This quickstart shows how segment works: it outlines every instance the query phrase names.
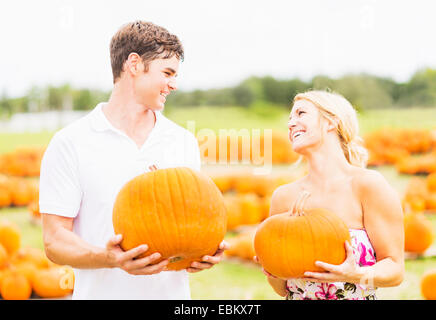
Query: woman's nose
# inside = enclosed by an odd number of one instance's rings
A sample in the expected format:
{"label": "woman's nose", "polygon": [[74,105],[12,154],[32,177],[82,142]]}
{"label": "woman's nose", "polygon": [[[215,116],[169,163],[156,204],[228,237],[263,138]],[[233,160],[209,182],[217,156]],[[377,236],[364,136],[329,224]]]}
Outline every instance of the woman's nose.
{"label": "woman's nose", "polygon": [[290,118],[288,122],[288,128],[291,129],[296,126],[296,121],[294,119]]}

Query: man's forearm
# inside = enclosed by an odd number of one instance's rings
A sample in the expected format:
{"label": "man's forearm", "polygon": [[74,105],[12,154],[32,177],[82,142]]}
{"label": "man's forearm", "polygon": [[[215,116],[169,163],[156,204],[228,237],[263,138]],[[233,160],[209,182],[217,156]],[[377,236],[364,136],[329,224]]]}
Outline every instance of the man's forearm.
{"label": "man's forearm", "polygon": [[96,247],[89,244],[71,231],[64,228],[59,228],[53,235],[44,237],[44,244],[47,257],[56,264],[64,265],[68,265],[74,268],[82,268],[86,269],[93,268],[104,268],[111,267],[108,261],[107,251],[103,248]]}

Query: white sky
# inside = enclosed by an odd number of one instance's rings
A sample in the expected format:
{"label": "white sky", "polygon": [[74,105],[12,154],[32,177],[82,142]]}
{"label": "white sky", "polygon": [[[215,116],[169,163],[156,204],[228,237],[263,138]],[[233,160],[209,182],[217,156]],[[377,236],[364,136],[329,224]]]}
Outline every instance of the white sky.
{"label": "white sky", "polygon": [[181,90],[231,86],[251,75],[270,75],[280,78],[298,77],[307,80],[320,73],[333,77],[337,77],[350,72],[364,72],[391,77],[398,81],[406,81],[417,69],[426,66],[436,68],[436,2],[431,0],[306,0],[302,1],[280,0],[255,1],[231,0],[210,1],[204,0],[128,0],[120,1],[44,0],[32,1],[17,0],[8,2],[2,1],[0,5],[0,93],[5,92],[10,96],[22,95],[32,86],[58,85],[68,82],[77,87],[111,89],[112,83],[109,55],[109,40],[121,24],[138,19],[147,20],[163,26],[181,38],[185,51],[185,60],[181,65],[178,85]]}

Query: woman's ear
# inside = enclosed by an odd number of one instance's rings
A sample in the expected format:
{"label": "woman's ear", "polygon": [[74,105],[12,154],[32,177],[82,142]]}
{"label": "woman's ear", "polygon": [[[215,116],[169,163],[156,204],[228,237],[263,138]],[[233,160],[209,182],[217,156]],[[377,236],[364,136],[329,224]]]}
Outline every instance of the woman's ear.
{"label": "woman's ear", "polygon": [[336,119],[327,119],[328,122],[327,131],[333,131],[337,130],[338,126],[338,120]]}

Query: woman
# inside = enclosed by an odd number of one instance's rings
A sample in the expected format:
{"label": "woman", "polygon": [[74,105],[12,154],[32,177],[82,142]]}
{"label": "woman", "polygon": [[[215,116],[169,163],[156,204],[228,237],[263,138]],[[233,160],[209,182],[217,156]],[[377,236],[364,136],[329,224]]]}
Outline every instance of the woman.
{"label": "woman", "polygon": [[344,243],[347,257],[341,265],[332,265],[319,261],[315,263],[326,272],[305,272],[305,278],[295,279],[282,279],[276,278],[264,271],[270,284],[277,293],[289,299],[376,299],[376,287],[398,286],[402,281],[404,274],[404,240],[403,217],[400,199],[397,194],[380,173],[365,168],[367,152],[360,144],[362,139],[358,136],[358,123],[355,111],[349,102],[338,94],[321,91],[311,91],[296,95],[288,123],[289,135],[294,151],[302,155],[308,162],[308,174],[295,182],[279,187],[272,195],[270,215],[292,211],[305,195],[311,195],[305,199],[305,208],[323,207],[330,210],[339,216],[349,228],[351,243]]}

